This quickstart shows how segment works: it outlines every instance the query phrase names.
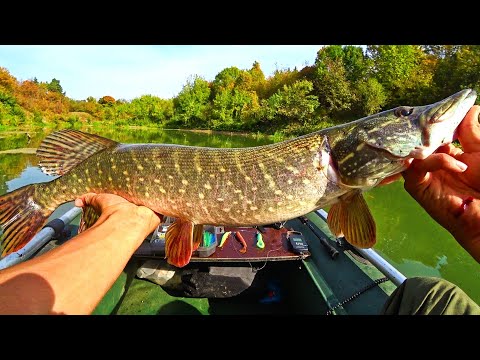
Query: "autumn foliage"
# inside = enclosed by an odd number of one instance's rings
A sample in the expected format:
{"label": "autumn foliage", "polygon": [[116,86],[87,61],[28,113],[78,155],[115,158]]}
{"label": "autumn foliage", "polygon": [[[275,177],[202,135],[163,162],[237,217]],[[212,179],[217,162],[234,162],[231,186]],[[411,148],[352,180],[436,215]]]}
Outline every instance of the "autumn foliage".
{"label": "autumn foliage", "polygon": [[103,96],[103,97],[99,99],[98,103],[104,105],[108,105],[110,106],[115,104],[115,99],[111,96]]}
{"label": "autumn foliage", "polygon": [[48,82],[39,82],[35,79],[19,81],[4,68],[0,67],[0,126],[80,126],[88,123],[120,126],[127,125],[143,125],[167,128],[198,128],[203,129],[256,131],[286,135],[296,135],[349,121],[400,105],[419,105],[434,102],[464,88],[480,89],[480,45],[371,45],[364,47],[349,45],[332,45],[319,48],[316,58],[300,69],[276,69],[270,76],[265,76],[259,62],[254,62],[250,69],[241,69],[233,65],[218,72],[214,79],[207,80],[198,75],[191,75],[179,93],[174,98],[164,99],[148,94],[141,94],[132,100],[116,99],[107,94],[97,100],[91,96],[84,100],[75,100],[68,98],[57,78]]}

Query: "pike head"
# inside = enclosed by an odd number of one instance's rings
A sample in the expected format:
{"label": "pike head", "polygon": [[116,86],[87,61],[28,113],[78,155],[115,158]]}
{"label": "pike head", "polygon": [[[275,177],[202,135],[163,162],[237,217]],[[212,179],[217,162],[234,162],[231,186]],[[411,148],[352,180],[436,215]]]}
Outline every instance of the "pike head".
{"label": "pike head", "polygon": [[385,178],[405,170],[412,159],[424,159],[437,150],[439,146],[453,141],[456,136],[456,129],[468,111],[474,104],[477,95],[474,90],[465,89],[433,104],[422,106],[402,106],[389,110],[343,125],[331,128],[327,134],[330,169],[330,180],[336,182],[339,187],[352,189],[339,198],[329,211],[327,220],[331,231],[337,236],[344,236],[348,242],[361,248],[372,247],[376,241],[376,232],[375,223],[361,192],[377,185]]}
{"label": "pike head", "polygon": [[456,135],[456,129],[468,111],[474,104],[477,95],[474,90],[465,89],[433,104],[422,106],[402,106],[375,114],[344,125],[332,128],[331,132],[327,135],[331,151],[330,155],[342,185],[354,188],[368,188],[376,186],[383,179],[406,169],[409,159],[423,159],[430,155],[441,145],[452,142]]}

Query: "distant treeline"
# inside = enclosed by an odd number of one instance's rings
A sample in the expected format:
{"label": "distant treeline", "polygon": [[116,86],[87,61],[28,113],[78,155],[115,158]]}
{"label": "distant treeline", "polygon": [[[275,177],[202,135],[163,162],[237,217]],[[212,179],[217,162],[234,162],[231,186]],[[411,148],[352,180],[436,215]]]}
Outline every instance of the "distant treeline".
{"label": "distant treeline", "polygon": [[208,129],[259,132],[289,136],[302,134],[321,128],[349,121],[400,105],[421,105],[437,101],[464,88],[480,89],[480,46],[457,45],[372,45],[364,47],[332,45],[320,48],[313,65],[298,69],[277,69],[270,77],[265,77],[260,64],[256,61],[250,69],[240,69],[234,66],[226,68],[217,74],[213,82],[196,75],[192,75],[175,98],[164,99],[151,95],[142,95],[132,100],[115,99],[107,94],[98,100],[92,97],[79,101],[68,98],[63,90],[59,80],[54,79],[49,83],[39,82],[35,79],[19,81],[4,68],[0,67],[0,125],[4,127],[17,126],[48,126],[75,127],[87,124],[97,125],[104,124],[120,126],[129,125],[142,125],[168,128]]}

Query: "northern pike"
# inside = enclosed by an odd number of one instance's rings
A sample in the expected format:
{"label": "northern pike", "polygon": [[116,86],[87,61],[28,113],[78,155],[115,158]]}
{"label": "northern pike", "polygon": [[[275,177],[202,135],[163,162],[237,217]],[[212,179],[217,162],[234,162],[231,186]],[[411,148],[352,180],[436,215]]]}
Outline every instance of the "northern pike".
{"label": "northern pike", "polygon": [[148,207],[160,215],[174,217],[175,221],[166,232],[166,258],[169,263],[178,267],[187,265],[203,236],[203,225],[250,226],[282,222],[330,205],[328,224],[333,233],[338,236],[342,235],[353,245],[363,248],[372,247],[376,241],[375,222],[361,193],[378,185],[383,179],[407,169],[410,159],[424,159],[441,145],[453,141],[457,127],[478,96],[474,90],[467,89],[458,92],[441,101],[426,106],[401,106],[350,122],[277,143],[257,147],[237,148],[216,148],[163,144],[124,144],[95,135],[73,130],[61,130],[47,136],[37,150],[39,165],[45,173],[60,176],[48,182],[25,186],[0,197],[0,223],[3,233],[0,242],[2,256],[22,248],[45,223],[50,215],[60,204],[71,201],[85,192],[117,194],[134,203]]}

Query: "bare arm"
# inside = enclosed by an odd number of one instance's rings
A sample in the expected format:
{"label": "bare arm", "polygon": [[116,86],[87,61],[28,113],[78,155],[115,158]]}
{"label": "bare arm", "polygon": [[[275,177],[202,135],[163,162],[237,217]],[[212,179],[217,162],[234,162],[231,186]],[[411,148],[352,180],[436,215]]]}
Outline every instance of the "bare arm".
{"label": "bare arm", "polygon": [[90,314],[121,273],[133,253],[147,236],[159,225],[161,219],[151,210],[142,206],[137,206],[116,195],[97,194],[87,194],[76,200],[76,206],[91,205],[101,213],[99,220],[92,227],[58,247],[42,255],[10,268],[0,271],[0,314]]}

